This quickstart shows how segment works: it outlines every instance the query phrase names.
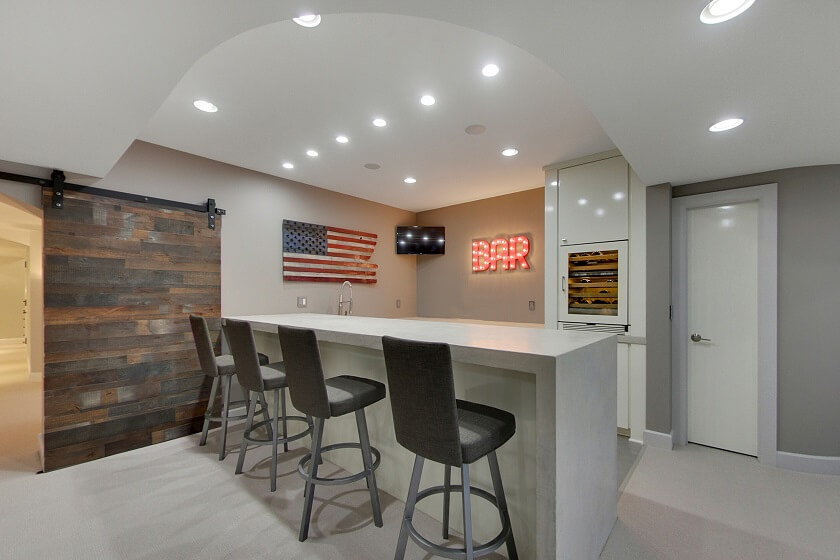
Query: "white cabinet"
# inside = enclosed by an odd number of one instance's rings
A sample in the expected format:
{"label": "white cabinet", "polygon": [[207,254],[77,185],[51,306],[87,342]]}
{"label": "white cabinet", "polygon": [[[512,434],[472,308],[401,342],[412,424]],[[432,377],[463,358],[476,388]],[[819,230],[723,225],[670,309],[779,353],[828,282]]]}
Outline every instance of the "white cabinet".
{"label": "white cabinet", "polygon": [[625,158],[618,156],[557,170],[557,188],[558,198],[557,215],[559,239],[561,245],[623,240],[629,239],[629,214],[628,210],[629,180],[629,168]]}

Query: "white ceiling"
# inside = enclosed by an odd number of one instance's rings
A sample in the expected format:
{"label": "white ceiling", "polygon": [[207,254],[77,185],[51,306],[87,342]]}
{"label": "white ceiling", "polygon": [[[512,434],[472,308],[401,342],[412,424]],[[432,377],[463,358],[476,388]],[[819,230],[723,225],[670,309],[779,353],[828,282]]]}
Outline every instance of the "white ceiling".
{"label": "white ceiling", "polygon": [[[139,137],[145,141],[402,208],[419,211],[541,186],[544,182],[543,165],[610,149],[615,147],[580,99],[552,69],[525,51],[497,38],[455,25],[423,18],[378,14],[340,14],[324,17],[321,26],[308,29],[289,21],[267,25],[235,37],[208,53],[190,69]],[[202,113],[191,105],[196,98],[208,98],[221,109],[215,114]],[[503,69],[497,77],[487,78],[480,73],[484,63],[493,61]],[[482,135],[467,135],[466,126],[482,123],[487,129]],[[420,105],[419,98],[427,92],[436,96],[435,106]],[[505,157],[500,152],[511,145],[521,150],[517,157]],[[375,117],[384,117],[389,125],[380,129],[371,124]],[[334,141],[339,132],[351,138],[346,145]],[[314,159],[304,155],[308,148],[320,152]],[[407,175],[418,179],[412,186],[402,182]],[[377,171],[364,168],[367,162],[381,165]],[[296,165],[291,171],[281,167],[283,161]]]}
{"label": "white ceiling", "polygon": [[[100,1],[0,0],[0,159],[104,177],[135,138],[140,138],[239,165],[416,211],[541,185],[541,165],[618,146],[645,184],[690,182],[794,166],[840,163],[840,73],[836,69],[840,38],[834,27],[840,16],[840,1],[824,0],[797,3],[780,0],[759,0],[743,16],[716,26],[702,25],[697,17],[706,1],[618,0],[523,0],[505,3],[482,0],[313,0],[309,1],[255,0],[233,4],[226,0],[138,0],[106,3]],[[325,14],[321,28],[296,28],[287,20],[307,9]],[[711,123],[734,114],[745,119],[743,127],[716,136],[705,131]],[[215,115],[202,115],[188,105],[199,92],[221,106]],[[477,71],[486,57],[498,58],[503,72],[490,82]],[[417,89],[431,88],[440,101],[430,112],[416,103]],[[523,150],[514,160],[502,160],[497,152],[510,143]],[[483,136],[466,136],[462,128],[475,122],[488,126]],[[386,130],[373,129],[368,120],[380,112],[390,121]],[[316,164],[299,154],[311,145],[322,153]],[[352,138],[346,147],[331,140],[340,129]],[[398,180],[410,172],[419,182],[409,189]],[[291,173],[278,166],[286,158],[298,164]],[[377,172],[361,168],[368,161],[383,165]]]}

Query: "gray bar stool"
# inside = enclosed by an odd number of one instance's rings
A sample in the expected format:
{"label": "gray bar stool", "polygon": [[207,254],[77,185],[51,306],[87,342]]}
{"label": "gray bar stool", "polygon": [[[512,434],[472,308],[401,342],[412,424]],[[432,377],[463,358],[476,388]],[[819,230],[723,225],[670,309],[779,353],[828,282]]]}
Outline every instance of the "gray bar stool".
{"label": "gray bar stool", "polygon": [[[250,322],[227,319],[224,327],[226,331],[235,364],[237,377],[240,385],[251,393],[245,430],[241,444],[235,473],[241,475],[248,443],[272,446],[270,482],[272,492],[276,491],[277,455],[278,444],[283,443],[284,451],[288,451],[288,443],[302,438],[311,433],[313,428],[311,419],[301,416],[286,416],[285,390],[287,386],[283,361],[261,366]],[[274,412],[271,417],[255,424],[254,419],[257,403],[264,400],[264,391],[274,391]],[[287,435],[287,420],[302,421],[308,425],[306,429],[294,435]],[[263,426],[270,427],[267,438],[258,438],[253,435],[254,431]],[[278,429],[280,420],[282,423],[282,438]]]}
{"label": "gray bar stool", "polygon": [[[470,560],[491,553],[505,543],[511,560],[518,558],[495,450],[515,434],[515,417],[506,411],[480,404],[456,399],[450,350],[447,344],[404,340],[386,336],[382,338],[396,438],[398,443],[416,455],[395,556],[396,560],[404,558],[408,537],[432,554],[449,558]],[[450,491],[461,492],[464,514],[464,548],[449,547],[434,543],[420,534],[411,523],[417,502],[432,495],[444,493],[443,538],[448,538]],[[502,526],[500,533],[491,541],[477,545],[473,544],[470,499],[471,493],[490,501],[498,508]],[[486,455],[488,459],[495,495],[470,485],[469,466]],[[445,484],[418,491],[425,458],[445,465]],[[462,485],[450,485],[451,466],[461,467]]]}
{"label": "gray bar stool", "polygon": [[[223,354],[216,357],[207,322],[203,316],[190,314],[189,318],[199,360],[203,373],[213,379],[199,445],[204,447],[211,422],[221,422],[219,461],[223,460],[226,455],[226,443],[227,429],[229,420],[245,419],[248,414],[230,415],[231,408],[245,405],[246,401],[242,400],[230,402],[231,379],[235,372],[233,356]],[[220,383],[222,387],[221,407],[219,411],[214,411],[213,407]],[[268,364],[269,360],[267,356],[259,353],[259,360],[262,365]],[[267,406],[262,401],[262,412],[267,419]]]}
{"label": "gray bar stool", "polygon": [[[385,385],[377,381],[346,375],[324,379],[318,344],[313,330],[279,326],[278,330],[292,402],[296,409],[314,418],[315,427],[312,439],[312,451],[301,459],[298,466],[299,473],[306,481],[304,493],[304,505],[299,535],[299,541],[305,541],[308,535],[315,485],[336,485],[354,482],[365,478],[369,489],[375,526],[382,527],[381,509],[374,472],[380,463],[380,452],[370,445],[364,408],[385,398]],[[344,448],[360,448],[364,467],[359,473],[339,478],[318,478],[318,469],[323,452]],[[350,413],[355,413],[360,443],[341,443],[321,446],[325,420]]]}

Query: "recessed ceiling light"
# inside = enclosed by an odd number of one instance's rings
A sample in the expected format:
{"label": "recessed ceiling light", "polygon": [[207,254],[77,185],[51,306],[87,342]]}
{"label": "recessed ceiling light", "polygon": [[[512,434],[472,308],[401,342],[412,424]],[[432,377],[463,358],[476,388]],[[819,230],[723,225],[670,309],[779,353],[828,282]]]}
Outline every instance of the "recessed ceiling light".
{"label": "recessed ceiling light", "polygon": [[700,15],[701,22],[708,24],[717,24],[734,18],[741,14],[751,7],[755,0],[711,0],[702,11]]}
{"label": "recessed ceiling light", "polygon": [[305,27],[310,28],[318,26],[321,22],[321,16],[318,14],[303,14],[298,17],[292,19],[292,21],[301,26]]}
{"label": "recessed ceiling light", "polygon": [[490,63],[484,66],[481,71],[482,75],[486,77],[492,77],[496,76],[499,72],[499,67],[495,64]]}
{"label": "recessed ceiling light", "polygon": [[373,170],[377,170],[381,168],[381,165],[377,163],[367,163],[363,165],[366,169]]}
{"label": "recessed ceiling light", "polygon": [[557,182],[556,180],[551,182],[551,186],[557,186],[558,184],[558,180]]}
{"label": "recessed ceiling light", "polygon": [[293,169],[295,165],[290,162],[284,162],[282,165],[283,168],[288,169]]}
{"label": "recessed ceiling light", "polygon": [[486,126],[479,124],[474,124],[466,127],[465,132],[470,135],[478,135],[483,134],[486,130]]}
{"label": "recessed ceiling light", "polygon": [[426,106],[431,106],[435,104],[436,103],[436,99],[432,95],[426,94],[427,95],[423,95],[420,99],[421,104],[422,104]]}
{"label": "recessed ceiling light", "polygon": [[596,216],[600,216],[598,217],[604,216],[605,212],[604,209],[600,208],[599,208],[595,210],[595,212]]}
{"label": "recessed ceiling light", "polygon": [[198,99],[193,102],[194,107],[202,111],[210,113],[214,113],[218,111],[217,106],[210,102],[202,99]]}
{"label": "recessed ceiling light", "polygon": [[408,184],[413,184],[417,182],[416,178],[412,177],[406,177],[404,180],[404,182]]}
{"label": "recessed ceiling light", "polygon": [[344,144],[349,142],[349,138],[343,135],[339,135],[334,139],[339,143],[340,143]]}
{"label": "recessed ceiling light", "polygon": [[587,204],[588,203],[587,199],[583,198],[577,200],[578,204],[582,206]]}
{"label": "recessed ceiling light", "polygon": [[620,192],[617,192],[613,194],[612,197],[614,200],[619,201],[624,199],[624,193]]}
{"label": "recessed ceiling light", "polygon": [[517,155],[519,152],[519,150],[515,148],[507,148],[502,151],[502,155],[507,157],[511,157]]}
{"label": "recessed ceiling light", "polygon": [[387,123],[385,119],[379,118],[375,118],[372,122],[373,125],[377,127],[385,127]]}
{"label": "recessed ceiling light", "polygon": [[740,118],[729,118],[716,123],[710,126],[708,130],[712,132],[720,132],[730,130],[735,128],[741,125],[744,121]]}
{"label": "recessed ceiling light", "polygon": [[319,153],[315,150],[311,149],[306,151],[306,155],[310,157],[318,157]]}

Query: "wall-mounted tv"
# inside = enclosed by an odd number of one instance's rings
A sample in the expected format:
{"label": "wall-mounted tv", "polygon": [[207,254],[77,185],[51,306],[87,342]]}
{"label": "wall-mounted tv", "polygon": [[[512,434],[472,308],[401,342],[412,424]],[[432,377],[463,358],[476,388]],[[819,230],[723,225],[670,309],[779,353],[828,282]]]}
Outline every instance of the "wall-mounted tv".
{"label": "wall-mounted tv", "polygon": [[413,226],[397,226],[396,229],[395,241],[397,254],[429,254],[440,255],[445,254],[445,227]]}

